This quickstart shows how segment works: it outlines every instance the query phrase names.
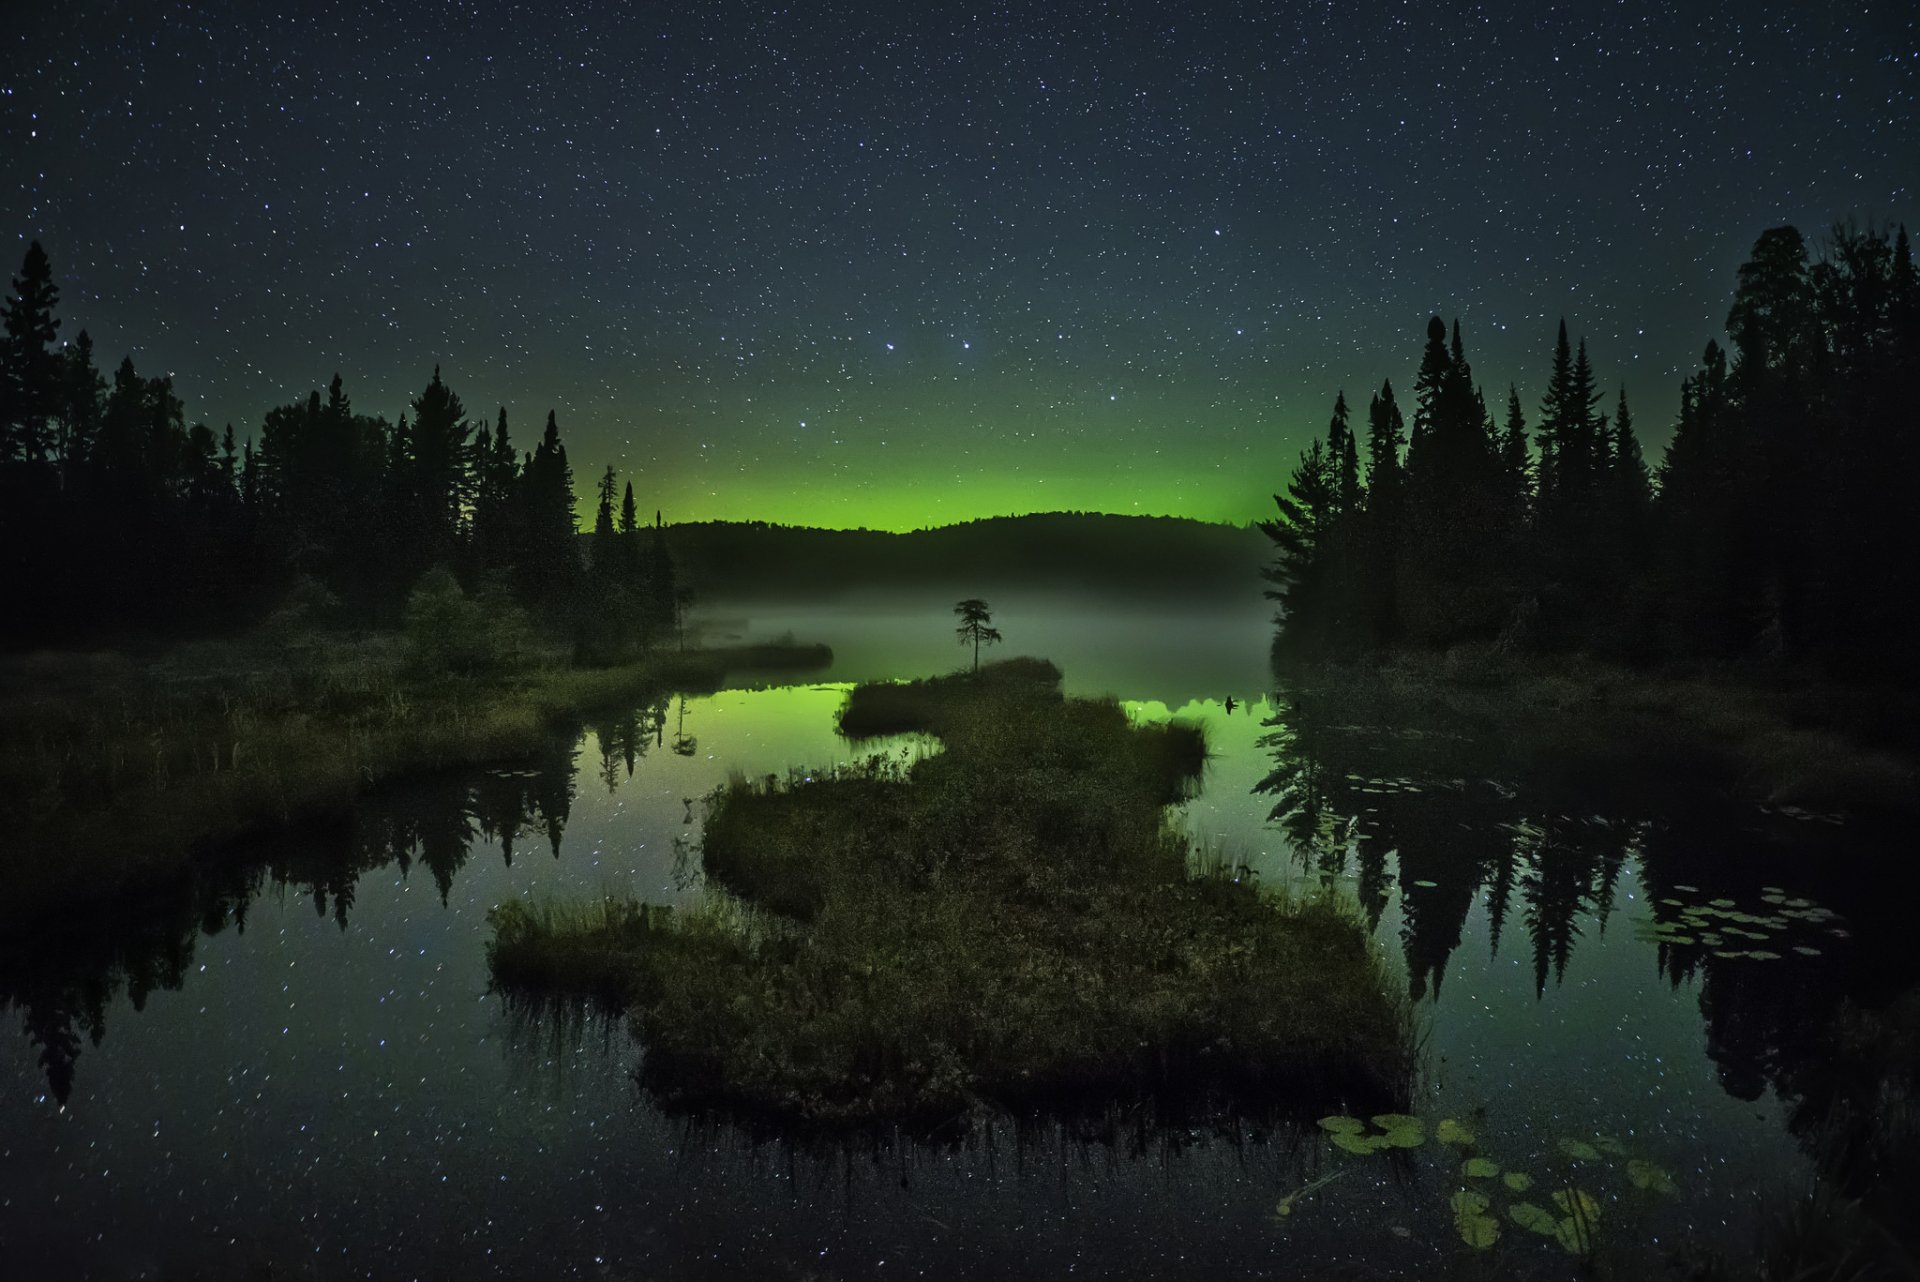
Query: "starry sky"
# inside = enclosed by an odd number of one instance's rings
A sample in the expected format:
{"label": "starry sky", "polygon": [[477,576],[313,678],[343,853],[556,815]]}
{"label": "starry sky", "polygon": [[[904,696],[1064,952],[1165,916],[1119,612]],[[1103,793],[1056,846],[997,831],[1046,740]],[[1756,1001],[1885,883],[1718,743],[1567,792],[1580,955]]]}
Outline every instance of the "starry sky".
{"label": "starry sky", "polygon": [[522,448],[555,409],[583,492],[610,461],[669,519],[738,518],[899,529],[1032,509],[1167,513],[1238,522],[1258,518],[1341,387],[1361,405],[1383,377],[1409,385],[1429,313],[1456,316],[1491,402],[1514,380],[1532,418],[1558,318],[1586,337],[1605,384],[1626,383],[1650,453],[1666,440],[1680,381],[1722,326],[1737,267],[1761,229],[1791,221],[1814,237],[1839,217],[1920,224],[1920,9],[1907,0],[1850,4],[1642,2],[1120,4],[590,3],[318,4],[10,1],[0,45],[0,229],[11,272],[31,238],[51,253],[69,337],[84,325],[108,368],[129,352],[144,373],[172,372],[191,418],[253,431],[266,410],[342,374],[358,409],[397,416],[438,365],[475,413],[505,405]]}

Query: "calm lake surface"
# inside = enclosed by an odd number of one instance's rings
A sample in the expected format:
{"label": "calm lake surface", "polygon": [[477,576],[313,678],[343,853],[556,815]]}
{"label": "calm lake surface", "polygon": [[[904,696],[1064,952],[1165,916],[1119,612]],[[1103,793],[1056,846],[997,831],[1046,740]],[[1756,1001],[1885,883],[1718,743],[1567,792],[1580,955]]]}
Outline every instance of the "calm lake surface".
{"label": "calm lake surface", "polygon": [[[1872,1007],[1915,982],[1903,905],[1867,883],[1876,838],[1830,818],[1773,814],[1719,797],[1666,762],[1560,763],[1527,759],[1495,734],[1324,717],[1268,688],[1265,611],[1197,617],[1190,609],[1050,609],[996,600],[1006,651],[1053,657],[1074,694],[1113,694],[1137,717],[1203,720],[1215,751],[1203,792],[1179,817],[1212,860],[1297,892],[1325,886],[1353,901],[1416,1003],[1427,1034],[1428,1083],[1413,1112],[1469,1126],[1483,1155],[1535,1182],[1529,1192],[1461,1175],[1461,1154],[1434,1141],[1387,1156],[1343,1153],[1320,1132],[1128,1133],[1107,1144],[1029,1119],[944,1147],[887,1139],[820,1148],[659,1113],[631,1080],[639,1051],[617,1020],[528,1020],[487,990],[486,912],[504,899],[631,893],[666,903],[696,895],[701,798],[734,772],[783,775],[868,755],[832,730],[847,681],[944,671],[959,659],[945,602],[855,602],[835,611],[719,612],[715,632],[827,641],[836,667],[803,684],[670,699],[586,726],[530,762],[400,787],[363,803],[351,823],[259,842],[257,860],[108,919],[62,930],[33,954],[0,953],[0,1005],[12,1011],[0,1050],[0,1274],[56,1269],[75,1276],[779,1278],[1430,1275],[1465,1256],[1448,1200],[1469,1182],[1502,1220],[1499,1263],[1509,1276],[1571,1277],[1575,1260],[1504,1213],[1574,1184],[1597,1200],[1601,1249],[1653,1273],[1682,1244],[1744,1250],[1766,1203],[1805,1186],[1808,1121],[1838,1089],[1831,1023],[1850,1001]],[[1635,1188],[1632,1173],[1670,1177],[1673,1193]],[[897,739],[877,749],[910,755],[927,747]]]}

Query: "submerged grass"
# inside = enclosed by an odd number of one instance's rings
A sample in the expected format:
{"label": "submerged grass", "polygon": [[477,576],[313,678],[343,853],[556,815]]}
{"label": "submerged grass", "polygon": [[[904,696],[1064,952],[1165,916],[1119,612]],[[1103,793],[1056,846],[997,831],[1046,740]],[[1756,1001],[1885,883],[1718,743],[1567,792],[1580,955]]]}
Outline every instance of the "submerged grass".
{"label": "submerged grass", "polygon": [[1230,878],[1190,876],[1186,843],[1167,826],[1163,806],[1191,791],[1207,748],[1197,726],[1132,727],[1115,702],[1062,699],[1053,666],[1026,659],[940,680],[856,688],[841,719],[850,735],[931,730],[947,749],[908,768],[879,766],[783,787],[737,781],[711,799],[703,852],[709,877],[744,914],[682,913],[611,904],[578,919],[503,905],[490,953],[496,984],[621,993],[645,1050],[643,1080],[670,1102],[825,1123],[894,1118],[935,1125],[979,1111],[1044,1106],[1083,1114],[1150,1103],[1160,1116],[1304,1112],[1349,1100],[1362,1107],[1401,1106],[1409,1094],[1414,1055],[1411,1024],[1362,928],[1334,901],[1276,899]]}
{"label": "submerged grass", "polygon": [[600,669],[569,666],[556,655],[530,653],[518,667],[490,677],[424,678],[411,670],[399,637],[317,639],[299,647],[240,642],[191,646],[143,664],[118,655],[37,655],[0,665],[0,823],[12,838],[0,852],[0,918],[14,919],[134,892],[186,873],[209,849],[240,836],[344,805],[368,788],[407,774],[522,757],[538,749],[555,727],[579,715],[672,688],[714,688],[732,668],[819,661],[817,647],[658,653],[630,665]]}

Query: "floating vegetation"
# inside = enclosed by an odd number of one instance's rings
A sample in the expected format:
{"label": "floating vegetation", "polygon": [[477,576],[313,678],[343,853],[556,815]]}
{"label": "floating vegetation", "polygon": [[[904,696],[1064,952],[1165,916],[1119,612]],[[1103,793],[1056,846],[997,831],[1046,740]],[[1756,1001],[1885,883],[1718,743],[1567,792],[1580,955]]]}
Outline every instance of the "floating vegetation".
{"label": "floating vegetation", "polygon": [[1367,1135],[1367,1124],[1358,1118],[1338,1115],[1320,1118],[1317,1124],[1329,1133],[1332,1143],[1345,1151],[1363,1156],[1388,1148],[1415,1148],[1423,1144],[1426,1138],[1425,1125],[1421,1119],[1407,1114],[1388,1113],[1374,1116],[1371,1120],[1380,1133]]}
{"label": "floating vegetation", "polygon": [[1629,1180],[1636,1189],[1677,1196],[1678,1190],[1667,1170],[1650,1161],[1636,1158],[1628,1160],[1626,1167]]}
{"label": "floating vegetation", "polygon": [[1498,1221],[1486,1213],[1492,1204],[1484,1194],[1468,1189],[1463,1189],[1453,1194],[1450,1202],[1454,1215],[1454,1225],[1461,1239],[1470,1247],[1483,1250],[1491,1248],[1501,1235]]}
{"label": "floating vegetation", "polygon": [[[1846,929],[1838,924],[1840,915],[1808,898],[1789,895],[1782,887],[1768,886],[1760,888],[1760,911],[1746,911],[1735,898],[1723,896],[1704,901],[1668,896],[1658,898],[1655,918],[1642,920],[1637,927],[1638,936],[1663,947],[1700,947],[1717,960],[1768,961],[1781,960],[1789,948],[1798,956],[1819,956],[1821,951],[1791,938],[1798,932],[1820,928],[1835,937],[1847,938]],[[1676,884],[1673,890],[1698,896],[1698,887]],[[1672,915],[1661,920],[1661,908],[1674,910]],[[1768,946],[1756,948],[1741,947],[1741,942]]]}
{"label": "floating vegetation", "polygon": [[[1680,1191],[1669,1171],[1653,1160],[1630,1155],[1627,1144],[1615,1135],[1560,1138],[1553,1146],[1562,1161],[1583,1165],[1577,1183],[1568,1171],[1565,1183],[1542,1202],[1523,1197],[1536,1187],[1536,1178],[1524,1170],[1506,1169],[1497,1158],[1471,1151],[1478,1145],[1473,1130],[1451,1117],[1433,1124],[1434,1137],[1442,1143],[1465,1151],[1456,1173],[1459,1181],[1487,1181],[1472,1185],[1460,1183],[1447,1202],[1455,1232],[1466,1246],[1476,1251],[1490,1249],[1500,1240],[1502,1219],[1538,1237],[1552,1239],[1565,1253],[1585,1257],[1593,1253],[1605,1203],[1598,1182],[1622,1174],[1633,1192],[1673,1197]],[[1426,1136],[1426,1123],[1414,1116],[1396,1113],[1373,1116],[1371,1128],[1359,1118],[1339,1115],[1319,1119],[1319,1125],[1341,1149],[1364,1157],[1395,1145],[1390,1136]],[[1297,1193],[1282,1199],[1281,1216],[1289,1214]]]}

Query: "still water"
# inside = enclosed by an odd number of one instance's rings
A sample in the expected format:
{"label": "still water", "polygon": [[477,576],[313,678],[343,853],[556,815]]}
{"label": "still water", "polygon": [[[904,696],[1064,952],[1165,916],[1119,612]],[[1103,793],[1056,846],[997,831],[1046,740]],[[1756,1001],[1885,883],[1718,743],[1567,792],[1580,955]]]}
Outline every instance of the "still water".
{"label": "still water", "polygon": [[[1029,1118],[941,1147],[884,1138],[823,1149],[659,1113],[631,1080],[639,1052],[617,1020],[527,1021],[487,991],[486,911],[504,899],[630,893],[661,903],[696,894],[700,799],[734,772],[783,775],[869,754],[832,731],[847,681],[952,667],[951,624],[936,606],[728,618],[721,627],[753,638],[789,630],[836,646],[836,666],[809,683],[668,699],[584,727],[527,763],[420,782],[365,801],[349,824],[260,842],[255,861],[0,961],[0,1003],[16,1026],[0,1046],[0,1275],[42,1268],[80,1276],[802,1278],[1320,1275],[1414,1277],[1462,1264],[1450,1198],[1462,1187],[1461,1154],[1435,1142],[1391,1156],[1350,1156],[1319,1134],[1142,1134],[1095,1142]],[[1076,693],[1113,693],[1141,720],[1174,715],[1206,722],[1214,751],[1204,792],[1178,817],[1213,862],[1296,892],[1328,886],[1354,903],[1415,1002],[1427,1035],[1427,1089],[1413,1111],[1476,1131],[1480,1154],[1535,1182],[1531,1193],[1476,1179],[1503,1226],[1498,1263],[1508,1276],[1572,1276],[1573,1258],[1502,1214],[1572,1185],[1593,1193],[1601,1250],[1651,1272],[1681,1245],[1744,1249],[1765,1204],[1805,1182],[1808,1116],[1836,1092],[1830,1024],[1850,1001],[1874,1006],[1915,980],[1897,912],[1863,884],[1871,838],[1817,816],[1780,816],[1693,791],[1668,763],[1626,771],[1533,761],[1455,728],[1317,721],[1309,704],[1266,692],[1264,618],[995,612],[1012,650],[1048,653]],[[1628,1161],[1671,1179],[1672,1193],[1633,1187]],[[911,756],[929,746],[899,739],[877,749]]]}

